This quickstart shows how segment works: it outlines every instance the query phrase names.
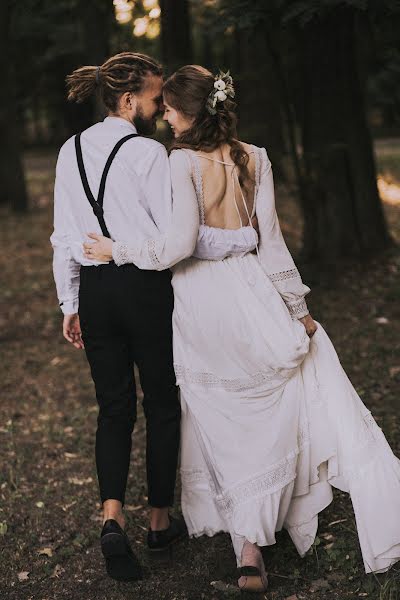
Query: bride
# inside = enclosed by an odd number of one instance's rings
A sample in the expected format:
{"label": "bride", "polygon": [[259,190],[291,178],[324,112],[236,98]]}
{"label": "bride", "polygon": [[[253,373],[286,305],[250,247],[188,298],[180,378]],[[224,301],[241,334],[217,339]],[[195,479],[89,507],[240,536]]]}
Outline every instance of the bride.
{"label": "bride", "polygon": [[[400,559],[400,460],[394,456],[382,432],[351,384],[323,327],[309,316],[305,297],[311,290],[303,283],[282,236],[275,208],[272,167],[265,149],[236,140],[232,77],[223,73],[215,77],[201,66],[183,66],[165,82],[164,90],[165,119],[170,123],[175,136],[170,157],[173,198],[173,217],[166,234],[140,243],[126,244],[93,234],[94,243],[84,245],[88,258],[114,261],[119,265],[132,261],[140,268],[161,270],[172,266],[175,303],[173,317],[175,374],[181,392],[182,418],[181,472],[183,513],[191,536],[212,535],[222,530],[230,533],[240,572],[238,586],[249,591],[264,591],[267,586],[267,575],[259,547],[274,544],[276,531],[286,528],[299,554],[304,557],[316,537],[319,513],[332,502],[332,486],[351,494],[365,571],[383,572]],[[225,250],[232,247],[233,232],[240,242],[233,256]],[[258,220],[260,238],[250,226],[255,215]]]}

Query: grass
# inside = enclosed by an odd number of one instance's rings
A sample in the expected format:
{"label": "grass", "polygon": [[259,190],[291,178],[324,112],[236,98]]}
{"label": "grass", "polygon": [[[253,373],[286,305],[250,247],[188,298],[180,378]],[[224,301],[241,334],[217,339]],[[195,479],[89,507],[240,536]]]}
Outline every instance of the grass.
{"label": "grass", "polygon": [[[57,304],[51,270],[51,250],[48,240],[52,227],[51,195],[55,156],[37,153],[27,158],[27,171],[33,209],[25,216],[16,216],[2,208],[0,226],[4,249],[1,256],[0,321],[2,347],[0,421],[0,597],[4,600],[202,600],[236,597],[234,557],[227,534],[184,541],[174,549],[173,557],[164,556],[155,561],[146,555],[144,542],[147,525],[143,415],[141,410],[134,437],[127,501],[129,532],[146,570],[147,578],[138,584],[120,584],[106,578],[98,544],[100,513],[93,453],[97,410],[89,370],[83,353],[71,348],[61,337],[61,318]],[[348,263],[334,281],[324,273],[312,274],[306,281],[313,290],[308,298],[312,315],[326,327],[345,369],[362,398],[383,429],[394,451],[400,456],[400,422],[398,402],[400,327],[399,286],[400,254],[396,249],[365,264]],[[298,600],[364,598],[375,600],[397,600],[400,596],[400,569],[396,567],[384,575],[364,575],[351,502],[346,494],[335,490],[334,502],[320,515],[318,537],[308,555],[301,560],[286,532],[277,533],[277,544],[264,550],[265,558],[270,575],[270,590],[260,598],[282,600],[296,594]],[[290,247],[298,247],[300,218],[294,200],[281,189],[278,208]],[[400,182],[397,145],[390,150],[377,147],[379,171],[392,182]],[[400,207],[393,202],[384,206],[393,236],[400,236]]]}

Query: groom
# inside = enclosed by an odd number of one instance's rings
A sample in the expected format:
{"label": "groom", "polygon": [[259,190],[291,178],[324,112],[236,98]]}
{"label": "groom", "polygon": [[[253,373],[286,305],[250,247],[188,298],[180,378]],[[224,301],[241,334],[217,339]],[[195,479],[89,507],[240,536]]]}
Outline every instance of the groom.
{"label": "groom", "polygon": [[162,108],[162,68],[149,56],[127,52],[111,57],[100,67],[83,67],[73,72],[67,79],[70,100],[81,102],[98,90],[108,113],[107,118],[66,142],[61,149],[57,160],[54,202],[54,231],[50,239],[54,250],[53,268],[59,302],[64,315],[63,336],[77,348],[85,348],[95,387],[99,409],[96,439],[96,462],[103,513],[101,544],[108,574],[115,579],[128,581],[142,578],[142,571],[124,530],[125,521],[123,511],[131,449],[131,437],[136,419],[136,393],[133,366],[137,365],[144,394],[143,405],[146,421],[147,444],[146,449],[148,500],[151,509],[147,543],[149,550],[162,550],[186,534],[185,523],[169,515],[169,509],[173,504],[180,435],[180,408],[173,366],[172,347],[172,324],[173,296],[170,271],[143,271],[132,265],[119,267],[85,259],[81,248],[87,231],[98,231],[109,237],[125,240],[143,239],[157,233],[172,209],[169,165],[166,150],[159,142],[141,136],[155,133],[157,116]]}

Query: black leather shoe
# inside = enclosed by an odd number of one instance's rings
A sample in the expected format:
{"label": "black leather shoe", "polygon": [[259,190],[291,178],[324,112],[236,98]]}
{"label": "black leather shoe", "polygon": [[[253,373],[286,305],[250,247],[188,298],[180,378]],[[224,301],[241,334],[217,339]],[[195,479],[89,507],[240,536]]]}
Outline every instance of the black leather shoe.
{"label": "black leather shoe", "polygon": [[106,567],[107,573],[110,577],[119,581],[135,581],[143,578],[141,566],[130,545],[128,537],[115,519],[109,519],[104,524],[101,535],[101,549],[106,562]]}
{"label": "black leather shoe", "polygon": [[165,550],[177,541],[187,536],[187,528],[183,518],[178,519],[169,515],[170,524],[168,528],[163,530],[152,530],[149,528],[147,535],[147,543],[149,550],[153,552]]}

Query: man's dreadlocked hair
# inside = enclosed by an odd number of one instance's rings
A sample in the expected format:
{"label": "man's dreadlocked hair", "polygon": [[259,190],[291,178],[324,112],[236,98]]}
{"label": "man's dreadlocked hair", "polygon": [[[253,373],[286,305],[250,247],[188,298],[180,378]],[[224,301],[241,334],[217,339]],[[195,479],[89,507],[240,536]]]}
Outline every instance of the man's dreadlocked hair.
{"label": "man's dreadlocked hair", "polygon": [[126,92],[140,93],[144,89],[146,75],[151,74],[162,77],[162,66],[150,57],[144,54],[129,52],[123,52],[110,58],[100,66],[83,66],[74,71],[66,78],[68,94],[68,100],[80,103],[90,97],[98,87],[104,106],[111,112],[116,112],[118,105],[118,99]]}

